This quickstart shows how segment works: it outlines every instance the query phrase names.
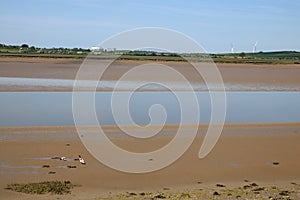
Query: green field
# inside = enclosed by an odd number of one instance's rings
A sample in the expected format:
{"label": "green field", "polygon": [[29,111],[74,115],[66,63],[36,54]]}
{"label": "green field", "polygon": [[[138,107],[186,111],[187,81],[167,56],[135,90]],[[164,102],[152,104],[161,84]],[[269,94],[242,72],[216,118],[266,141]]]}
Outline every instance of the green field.
{"label": "green field", "polygon": [[209,54],[197,53],[181,54],[169,53],[146,51],[119,51],[121,50],[110,51],[92,52],[88,49],[76,48],[44,48],[30,47],[24,44],[20,46],[15,46],[0,44],[0,56],[11,57],[30,57],[53,58],[59,58],[82,59],[89,55],[91,57],[97,59],[116,59],[116,58],[124,60],[142,60],[165,61],[185,61],[206,62],[213,61],[217,63],[243,63],[266,64],[300,64],[300,52],[292,51],[267,52],[249,53],[243,53],[245,52],[230,54]]}

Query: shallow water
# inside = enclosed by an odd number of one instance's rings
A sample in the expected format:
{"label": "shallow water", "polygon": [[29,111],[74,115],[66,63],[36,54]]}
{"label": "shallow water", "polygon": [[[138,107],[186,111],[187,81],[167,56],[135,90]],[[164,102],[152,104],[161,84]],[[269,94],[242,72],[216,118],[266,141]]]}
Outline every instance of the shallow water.
{"label": "shallow water", "polygon": [[[9,163],[5,162],[1,162],[0,165],[0,174],[6,174],[7,171],[4,170],[15,169],[33,169],[31,170],[40,169],[52,169],[50,168],[57,169],[73,169],[69,167],[74,167],[74,165],[60,165],[54,164],[56,165],[49,164],[53,161],[57,161],[57,160],[50,157],[37,157],[35,158],[25,158],[23,159],[30,160],[46,161],[50,162],[45,165],[42,161],[40,165],[10,165]],[[62,163],[76,162],[78,162],[73,159],[69,158],[66,158],[66,160],[58,160],[58,161]],[[75,167],[76,169],[76,166]]]}
{"label": "shallow water", "polygon": [[0,166],[0,168],[13,169],[38,169],[43,167],[41,166],[28,165],[26,166],[14,166],[7,164],[5,164],[1,163]]}
{"label": "shallow water", "polygon": [[[74,125],[72,110],[72,92],[1,92],[0,95],[1,102],[0,107],[0,126],[51,126]],[[226,123],[244,123],[267,122],[300,122],[300,92],[227,92],[227,104]],[[130,114],[135,123],[140,124],[147,124],[150,122],[149,109],[153,104],[160,104],[164,107],[167,114],[166,123],[171,124],[176,124],[180,122],[181,116],[179,104],[175,96],[169,92],[136,92],[130,100],[129,105]],[[111,92],[97,92],[95,96],[95,107],[99,123],[103,125],[116,124],[112,114],[111,103]],[[211,106],[209,93],[205,92],[197,92],[200,110],[200,123],[208,123],[210,119]],[[93,123],[89,124],[88,119],[86,125],[95,125]],[[190,116],[192,122],[195,116]],[[187,119],[186,123],[190,122]],[[185,94],[185,92],[180,93]]]}
{"label": "shallow water", "polygon": [[[74,80],[64,79],[57,79],[35,78],[29,78],[7,77],[0,77],[0,87],[11,87],[20,88],[31,89],[42,87],[43,88],[47,88],[60,89],[65,90],[72,91],[74,86]],[[86,80],[81,82],[81,89],[87,90],[88,88],[91,92],[96,85],[97,90],[111,91],[115,89],[119,91],[125,91],[134,90],[137,84],[144,85],[143,88],[144,91],[165,91],[165,88],[157,84],[146,84],[145,86],[143,81],[138,82],[134,81],[122,81],[116,87],[117,81],[111,80],[91,81]],[[291,84],[278,84],[256,83],[245,83],[241,84],[233,83],[233,84],[227,82],[224,86],[227,91],[299,91],[299,85]],[[185,84],[178,82],[172,82],[167,85],[172,86],[171,90],[185,91],[189,91]],[[207,91],[207,86],[203,83],[190,83],[194,90],[199,91]],[[209,89],[212,91],[220,91],[220,86],[211,84]]]}

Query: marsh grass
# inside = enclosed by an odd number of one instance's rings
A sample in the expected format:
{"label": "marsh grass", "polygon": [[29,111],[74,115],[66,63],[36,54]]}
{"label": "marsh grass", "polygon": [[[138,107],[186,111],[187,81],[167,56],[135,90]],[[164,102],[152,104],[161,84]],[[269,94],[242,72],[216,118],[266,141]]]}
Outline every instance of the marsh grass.
{"label": "marsh grass", "polygon": [[67,194],[71,193],[71,189],[76,185],[74,185],[69,181],[44,181],[46,182],[32,183],[24,183],[26,184],[20,183],[8,184],[6,189],[14,191],[19,192],[30,194],[57,194],[61,195],[63,194]]}
{"label": "marsh grass", "polygon": [[[140,51],[124,51],[120,50],[115,52],[103,52],[99,55],[90,54],[89,57],[91,59],[112,59],[125,60],[148,61],[166,61],[185,62],[189,61],[196,62],[210,62],[214,61],[216,63],[237,63],[260,64],[300,64],[300,52],[290,51],[266,52],[250,53],[220,54],[187,53],[182,54],[168,53]],[[38,51],[26,52],[19,52],[20,47],[16,47],[8,49],[5,47],[1,47],[0,43],[0,57],[8,57],[47,58],[53,58],[74,59],[83,60],[90,52],[88,49],[82,50],[81,48],[82,54],[77,54],[78,49],[64,49],[64,50],[55,48],[46,50],[46,52],[42,53],[38,53]]]}

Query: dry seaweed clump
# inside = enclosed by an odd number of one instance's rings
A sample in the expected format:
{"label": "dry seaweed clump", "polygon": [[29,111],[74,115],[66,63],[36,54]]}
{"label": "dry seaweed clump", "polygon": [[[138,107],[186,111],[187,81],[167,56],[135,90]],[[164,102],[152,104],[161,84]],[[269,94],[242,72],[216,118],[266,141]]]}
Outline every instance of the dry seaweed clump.
{"label": "dry seaweed clump", "polygon": [[99,199],[109,199],[114,200],[118,199],[135,200],[157,200],[161,199],[172,200],[203,200],[201,199],[210,200],[235,200],[239,199],[242,200],[246,199],[265,200],[300,200],[300,184],[294,183],[294,182],[289,185],[287,185],[283,188],[275,186],[260,186],[255,183],[250,183],[242,187],[234,188],[227,187],[223,187],[219,185],[215,187],[209,188],[202,188],[184,191],[172,191],[172,189],[166,191],[162,189],[164,191],[158,192],[129,192],[121,194],[114,194],[104,197],[99,197]]}
{"label": "dry seaweed clump", "polygon": [[13,184],[9,184],[6,189],[14,191],[19,192],[30,194],[58,194],[60,195],[67,194],[71,193],[71,189],[76,185],[74,185],[69,181],[44,181],[46,182],[33,183],[29,183],[21,184],[17,183]]}

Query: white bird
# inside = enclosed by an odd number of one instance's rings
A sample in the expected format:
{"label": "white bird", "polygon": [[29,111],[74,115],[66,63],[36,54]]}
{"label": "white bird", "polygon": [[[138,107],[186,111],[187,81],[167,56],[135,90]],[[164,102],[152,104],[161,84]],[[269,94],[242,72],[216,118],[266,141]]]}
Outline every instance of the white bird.
{"label": "white bird", "polygon": [[61,157],[60,160],[65,161],[67,161],[67,158],[65,157]]}
{"label": "white bird", "polygon": [[79,162],[84,165],[86,164],[83,158],[79,155]]}

